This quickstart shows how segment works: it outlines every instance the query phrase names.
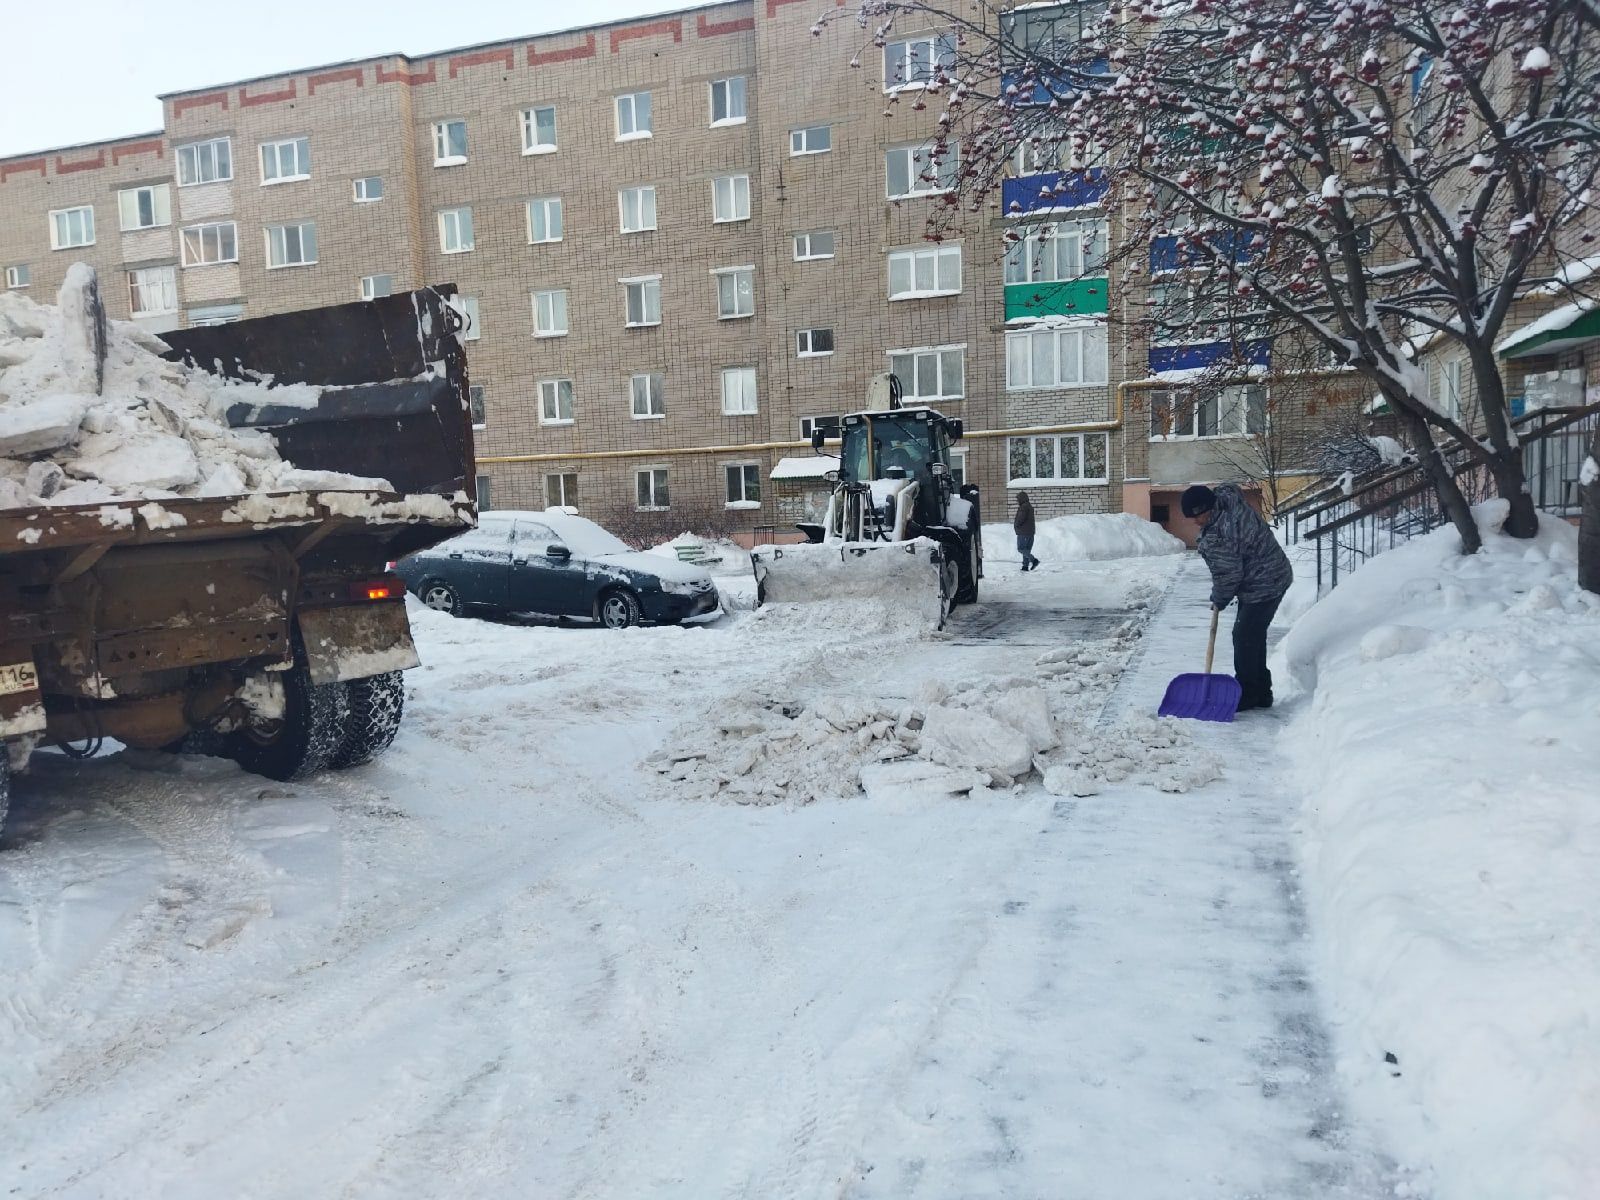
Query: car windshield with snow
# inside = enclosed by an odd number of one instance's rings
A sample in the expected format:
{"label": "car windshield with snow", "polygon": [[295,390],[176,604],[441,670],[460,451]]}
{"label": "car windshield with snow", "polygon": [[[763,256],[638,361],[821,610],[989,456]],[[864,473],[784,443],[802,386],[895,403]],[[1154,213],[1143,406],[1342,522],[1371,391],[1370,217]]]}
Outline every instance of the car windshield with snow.
{"label": "car windshield with snow", "polygon": [[559,509],[542,512],[495,512],[482,514],[478,528],[400,562],[397,569],[409,588],[427,607],[461,616],[473,610],[574,618],[619,628],[645,623],[672,623],[712,616],[720,611],[719,596],[710,574],[703,568],[657,554],[636,551],[596,523]]}

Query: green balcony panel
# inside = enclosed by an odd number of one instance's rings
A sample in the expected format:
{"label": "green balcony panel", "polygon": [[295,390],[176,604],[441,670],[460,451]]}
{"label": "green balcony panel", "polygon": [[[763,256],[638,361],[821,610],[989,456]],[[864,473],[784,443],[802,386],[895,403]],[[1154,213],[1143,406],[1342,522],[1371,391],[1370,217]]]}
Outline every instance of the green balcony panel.
{"label": "green balcony panel", "polygon": [[1107,279],[1102,277],[1056,282],[1018,283],[1005,285],[1005,319],[1106,314],[1108,310]]}

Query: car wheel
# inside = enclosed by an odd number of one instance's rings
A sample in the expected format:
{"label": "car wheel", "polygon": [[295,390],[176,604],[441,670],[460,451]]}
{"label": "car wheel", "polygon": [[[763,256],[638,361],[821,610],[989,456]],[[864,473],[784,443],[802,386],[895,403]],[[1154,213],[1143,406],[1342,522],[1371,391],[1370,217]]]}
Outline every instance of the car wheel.
{"label": "car wheel", "polygon": [[458,617],[464,615],[465,607],[458,592],[448,584],[437,580],[425,583],[420,592],[420,598],[426,607]]}
{"label": "car wheel", "polygon": [[620,589],[613,589],[603,594],[599,603],[599,615],[601,623],[607,628],[620,629],[637,625],[642,617],[638,601],[630,592]]}

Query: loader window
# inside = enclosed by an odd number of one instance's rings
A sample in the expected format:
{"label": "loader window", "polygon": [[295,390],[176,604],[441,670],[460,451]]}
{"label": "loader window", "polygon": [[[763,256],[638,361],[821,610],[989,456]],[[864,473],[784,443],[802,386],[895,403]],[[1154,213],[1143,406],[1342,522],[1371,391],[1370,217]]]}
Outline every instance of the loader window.
{"label": "loader window", "polygon": [[[900,416],[876,416],[867,421],[845,427],[841,470],[844,478],[857,482],[883,477],[890,467],[903,467],[909,476],[927,476],[929,465],[936,455],[930,423]],[[868,437],[870,429],[872,461],[868,460]]]}

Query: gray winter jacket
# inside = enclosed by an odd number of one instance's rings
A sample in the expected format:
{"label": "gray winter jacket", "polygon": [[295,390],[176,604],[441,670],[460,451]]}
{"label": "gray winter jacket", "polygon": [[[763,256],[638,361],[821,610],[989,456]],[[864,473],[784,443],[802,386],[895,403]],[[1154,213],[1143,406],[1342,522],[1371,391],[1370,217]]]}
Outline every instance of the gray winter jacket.
{"label": "gray winter jacket", "polygon": [[1281,599],[1292,583],[1292,569],[1286,555],[1265,520],[1250,507],[1237,485],[1225,484],[1217,487],[1214,517],[1201,533],[1196,546],[1212,573],[1212,604],[1219,608],[1225,607],[1236,598],[1245,604]]}

